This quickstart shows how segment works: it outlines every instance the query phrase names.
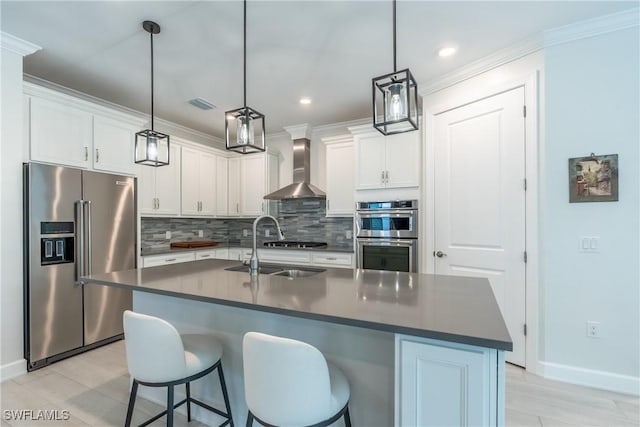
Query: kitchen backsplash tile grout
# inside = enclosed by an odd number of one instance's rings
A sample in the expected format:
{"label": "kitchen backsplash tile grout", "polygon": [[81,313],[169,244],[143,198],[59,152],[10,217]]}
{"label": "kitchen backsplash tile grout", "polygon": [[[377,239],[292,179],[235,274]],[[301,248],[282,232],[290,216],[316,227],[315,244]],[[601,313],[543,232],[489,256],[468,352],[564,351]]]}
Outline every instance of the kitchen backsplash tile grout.
{"label": "kitchen backsplash tile grout", "polygon": [[[190,240],[212,240],[225,243],[237,244],[241,246],[252,246],[252,225],[255,218],[200,218],[142,217],[141,222],[141,250],[147,250],[167,247],[172,242]],[[325,200],[308,200],[284,200],[278,203],[278,212],[276,216],[279,222],[287,240],[299,240],[325,242],[330,246],[353,251],[353,240],[346,235],[353,233],[353,219],[349,217],[325,217]],[[270,222],[261,222],[258,228],[259,232],[258,243],[260,247],[264,241],[276,240],[275,226]],[[171,231],[171,240],[166,239],[166,231]],[[265,237],[265,232],[268,228],[271,237]],[[198,237],[198,230],[202,230],[204,236]]]}

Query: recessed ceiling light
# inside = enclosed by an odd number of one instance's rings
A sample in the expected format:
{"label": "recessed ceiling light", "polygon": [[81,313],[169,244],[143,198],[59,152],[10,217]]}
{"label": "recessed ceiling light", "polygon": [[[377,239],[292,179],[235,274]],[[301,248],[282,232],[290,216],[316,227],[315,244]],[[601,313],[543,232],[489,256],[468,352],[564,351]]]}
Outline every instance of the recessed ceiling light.
{"label": "recessed ceiling light", "polygon": [[302,97],[299,101],[300,104],[306,105],[311,104],[312,101],[311,98],[307,97]]}
{"label": "recessed ceiling light", "polygon": [[443,47],[438,50],[438,56],[442,57],[446,57],[451,56],[455,54],[457,50],[455,47]]}

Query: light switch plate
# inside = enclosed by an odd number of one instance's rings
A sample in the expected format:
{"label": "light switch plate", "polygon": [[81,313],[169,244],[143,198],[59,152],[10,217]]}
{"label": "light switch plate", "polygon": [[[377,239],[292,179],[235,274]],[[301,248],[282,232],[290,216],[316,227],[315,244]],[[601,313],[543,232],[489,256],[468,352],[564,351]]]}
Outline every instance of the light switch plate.
{"label": "light switch plate", "polygon": [[165,236],[165,237],[167,240],[171,239],[171,231],[166,231]]}
{"label": "light switch plate", "polygon": [[579,239],[579,251],[585,253],[600,253],[600,236],[581,236]]}

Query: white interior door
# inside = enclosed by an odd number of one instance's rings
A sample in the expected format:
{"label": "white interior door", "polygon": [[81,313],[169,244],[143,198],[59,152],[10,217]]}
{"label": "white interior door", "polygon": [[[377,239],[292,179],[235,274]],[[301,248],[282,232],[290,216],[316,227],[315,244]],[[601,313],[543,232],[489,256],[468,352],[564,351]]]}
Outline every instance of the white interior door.
{"label": "white interior door", "polygon": [[523,366],[525,365],[525,231],[525,149],[524,88],[517,88],[437,115],[435,119],[435,172],[435,273],[440,274],[485,277],[489,279],[514,344],[514,350],[506,355],[507,361]]}

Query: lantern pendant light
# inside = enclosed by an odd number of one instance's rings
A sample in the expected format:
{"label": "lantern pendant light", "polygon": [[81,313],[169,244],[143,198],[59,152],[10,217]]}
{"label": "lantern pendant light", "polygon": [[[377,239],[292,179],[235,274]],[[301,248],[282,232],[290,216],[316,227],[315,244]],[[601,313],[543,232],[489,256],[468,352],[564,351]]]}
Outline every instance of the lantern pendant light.
{"label": "lantern pendant light", "polygon": [[247,106],[247,67],[246,62],[247,2],[248,1],[244,0],[244,10],[243,14],[244,22],[243,45],[243,82],[244,106],[240,108],[225,112],[225,129],[226,149],[237,152],[242,154],[246,154],[265,151],[265,116],[257,111]]}
{"label": "lantern pendant light", "polygon": [[394,134],[411,131],[418,129],[418,115],[417,106],[418,102],[416,81],[408,68],[397,72],[396,59],[396,0],[393,0],[393,63],[394,69],[393,73],[380,76],[372,79],[373,124],[376,129],[385,135]]}
{"label": "lantern pendant light", "polygon": [[169,135],[155,131],[154,128],[154,67],[153,44],[153,35],[160,33],[160,27],[157,23],[150,21],[143,21],[142,28],[150,34],[151,56],[151,129],[147,129],[136,133],[135,146],[135,163],[156,167],[169,165],[170,161]]}

